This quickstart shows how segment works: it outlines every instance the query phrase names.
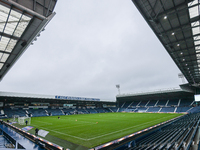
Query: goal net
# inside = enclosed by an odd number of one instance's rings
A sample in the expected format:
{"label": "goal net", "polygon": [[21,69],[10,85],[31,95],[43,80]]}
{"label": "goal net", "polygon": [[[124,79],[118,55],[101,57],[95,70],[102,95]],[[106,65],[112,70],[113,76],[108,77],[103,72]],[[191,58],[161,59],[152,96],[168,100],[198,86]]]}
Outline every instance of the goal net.
{"label": "goal net", "polygon": [[26,125],[26,122],[28,126],[29,125],[31,124],[31,117],[18,117],[18,123],[21,125]]}
{"label": "goal net", "polygon": [[12,115],[12,119],[11,117],[10,122],[16,122],[19,116],[20,115]]}

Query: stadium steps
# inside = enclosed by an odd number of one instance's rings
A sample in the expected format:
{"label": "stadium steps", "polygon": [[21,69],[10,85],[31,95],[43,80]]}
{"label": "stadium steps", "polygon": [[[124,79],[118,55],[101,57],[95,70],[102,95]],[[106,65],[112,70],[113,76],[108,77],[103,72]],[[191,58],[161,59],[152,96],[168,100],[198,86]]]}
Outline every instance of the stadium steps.
{"label": "stadium steps", "polygon": [[133,103],[132,101],[128,107],[129,109],[134,102],[133,100]]}
{"label": "stadium steps", "polygon": [[169,101],[168,99],[165,105],[166,107],[168,105]]}
{"label": "stadium steps", "polygon": [[142,101],[138,101],[140,102],[136,105],[136,107],[140,107],[139,106]]}
{"label": "stadium steps", "polygon": [[177,109],[177,107],[175,107],[174,113],[176,113]]}
{"label": "stadium steps", "polygon": [[121,106],[120,108],[124,108],[122,107],[124,106],[126,102],[124,102]]}
{"label": "stadium steps", "polygon": [[151,101],[149,101],[148,101],[145,106],[146,108],[147,106],[150,102]]}
{"label": "stadium steps", "polygon": [[178,102],[178,108],[180,106],[181,100],[180,98]]}
{"label": "stadium steps", "polygon": [[158,100],[150,100],[148,104],[145,106],[147,107],[151,106],[149,107],[154,107],[157,101]]}
{"label": "stadium steps", "polygon": [[189,105],[191,106],[196,102],[194,101]]}
{"label": "stadium steps", "polygon": [[115,112],[110,108],[108,109],[112,112]]}
{"label": "stadium steps", "polygon": [[161,107],[158,112],[161,112],[162,108],[163,107]]}
{"label": "stadium steps", "polygon": [[88,114],[90,113],[86,110],[88,109],[84,109],[87,114]]}
{"label": "stadium steps", "polygon": [[156,107],[159,102],[159,101],[158,99],[154,106]]}

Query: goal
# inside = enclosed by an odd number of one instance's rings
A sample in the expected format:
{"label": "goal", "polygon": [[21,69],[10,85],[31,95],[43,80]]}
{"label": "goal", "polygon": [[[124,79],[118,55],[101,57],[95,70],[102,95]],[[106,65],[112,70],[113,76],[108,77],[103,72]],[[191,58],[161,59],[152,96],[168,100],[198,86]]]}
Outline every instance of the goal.
{"label": "goal", "polygon": [[30,125],[31,123],[31,117],[18,117],[18,123],[21,125],[26,125],[26,121],[27,121],[27,125]]}
{"label": "goal", "polygon": [[14,122],[18,120],[19,115],[12,115],[12,119],[11,117],[10,122]]}

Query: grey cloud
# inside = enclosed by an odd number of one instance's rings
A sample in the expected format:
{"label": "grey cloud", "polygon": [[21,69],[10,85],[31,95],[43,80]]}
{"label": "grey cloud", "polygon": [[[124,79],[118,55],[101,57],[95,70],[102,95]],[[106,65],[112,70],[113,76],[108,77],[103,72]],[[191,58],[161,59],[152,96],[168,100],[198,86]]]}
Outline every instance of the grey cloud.
{"label": "grey cloud", "polygon": [[142,91],[154,89],[173,87],[177,87],[181,80],[176,76],[180,72],[150,28],[139,13],[131,1],[113,0],[103,0],[99,1],[87,0],[87,2],[79,0],[71,1],[58,1],[55,11],[57,13],[55,17],[47,26],[45,31],[23,55],[7,74],[1,83],[0,90],[4,91],[32,93],[39,94],[56,94],[73,96],[94,97],[109,100],[114,100],[118,92],[115,86],[117,84],[121,84],[121,91],[124,93]]}

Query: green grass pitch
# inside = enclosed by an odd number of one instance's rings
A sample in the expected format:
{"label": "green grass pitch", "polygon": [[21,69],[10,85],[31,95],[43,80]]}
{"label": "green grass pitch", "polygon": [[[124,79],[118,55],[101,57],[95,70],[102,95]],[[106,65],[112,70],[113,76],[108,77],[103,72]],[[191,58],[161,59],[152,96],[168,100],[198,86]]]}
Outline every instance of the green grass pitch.
{"label": "green grass pitch", "polygon": [[146,128],[154,125],[168,120],[181,115],[182,114],[176,114],[154,113],[99,113],[95,114],[84,114],[78,115],[60,116],[60,119],[58,119],[58,116],[44,117],[32,117],[31,124],[34,128],[29,132],[34,132],[35,128],[42,129],[48,131],[50,136],[58,139],[62,139],[62,142],[57,142],[52,138],[52,142],[61,146],[65,147],[63,144],[63,140],[69,141],[76,144],[84,146],[88,148],[91,148],[105,143],[119,138],[135,132]]}

